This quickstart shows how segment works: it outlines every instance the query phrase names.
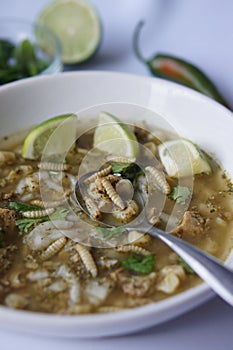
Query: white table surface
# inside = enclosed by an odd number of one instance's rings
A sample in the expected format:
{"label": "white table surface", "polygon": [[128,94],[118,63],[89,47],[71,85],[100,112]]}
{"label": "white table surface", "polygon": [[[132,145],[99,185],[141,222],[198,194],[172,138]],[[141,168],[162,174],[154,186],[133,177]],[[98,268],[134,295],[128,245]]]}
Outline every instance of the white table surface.
{"label": "white table surface", "polygon": [[[227,0],[92,0],[101,16],[103,28],[103,35],[101,47],[96,57],[87,63],[73,68],[80,70],[106,70],[126,72],[143,75],[149,75],[147,68],[135,58],[132,48],[132,37],[133,31],[139,20],[144,19],[146,23],[141,36],[141,49],[147,58],[158,51],[168,53],[188,59],[204,70],[217,85],[229,103],[233,106],[233,42],[232,38],[233,28],[233,0]],[[86,340],[74,339],[58,339],[6,331],[0,329],[0,348],[6,350],[25,350],[29,349],[38,350],[106,349],[143,349],[182,350],[224,350],[233,348],[233,315],[232,308],[216,297],[203,305],[173,320],[161,325],[133,335],[103,339]],[[14,17],[34,20],[40,11],[50,0],[0,0],[0,18],[7,17]]]}

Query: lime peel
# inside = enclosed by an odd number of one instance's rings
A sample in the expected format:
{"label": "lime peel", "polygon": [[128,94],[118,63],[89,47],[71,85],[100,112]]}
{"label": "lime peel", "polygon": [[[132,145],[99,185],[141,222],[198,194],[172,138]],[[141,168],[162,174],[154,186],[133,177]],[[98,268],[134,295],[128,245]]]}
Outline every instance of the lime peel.
{"label": "lime peel", "polygon": [[46,154],[64,154],[67,150],[71,148],[70,145],[75,143],[76,137],[76,126],[77,116],[74,114],[66,114],[64,115],[60,115],[47,120],[38,125],[34,128],[31,131],[27,136],[24,142],[22,150],[22,157],[29,159],[37,159],[42,156],[47,144]]}
{"label": "lime peel", "polygon": [[139,150],[139,144],[135,135],[130,128],[116,117],[111,114],[107,112],[101,112],[99,115],[99,122],[94,134],[94,147],[99,149],[110,154],[119,156],[128,157],[137,157]]}

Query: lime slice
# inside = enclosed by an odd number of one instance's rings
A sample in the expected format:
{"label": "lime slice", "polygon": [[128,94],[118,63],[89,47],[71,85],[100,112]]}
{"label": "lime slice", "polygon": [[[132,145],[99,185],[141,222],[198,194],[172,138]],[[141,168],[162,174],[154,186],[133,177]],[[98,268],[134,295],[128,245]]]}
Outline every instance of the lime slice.
{"label": "lime slice", "polygon": [[74,145],[76,138],[76,128],[77,116],[73,114],[68,114],[55,117],[45,121],[37,126],[29,133],[24,142],[22,152],[22,157],[30,159],[37,159],[42,156],[44,151],[46,151],[46,155],[55,154],[65,154],[71,147],[71,145]]}
{"label": "lime slice", "polygon": [[69,64],[79,63],[85,61],[93,55],[99,46],[101,37],[101,27],[99,17],[93,6],[89,3],[83,0],[55,0],[44,9],[40,14],[37,22],[49,28],[57,35],[61,42],[63,54],[62,57],[63,62]]}
{"label": "lime slice", "polygon": [[106,112],[101,112],[99,116],[99,123],[95,131],[94,136],[94,146],[101,150],[110,154],[119,156],[128,157],[136,157],[139,151],[139,145],[135,135],[127,125],[122,123],[119,119],[112,115]]}
{"label": "lime slice", "polygon": [[211,173],[211,168],[205,156],[198,146],[189,141],[185,139],[174,140],[165,142],[158,146],[158,150],[161,161],[168,175],[175,178],[189,176],[202,173]]}

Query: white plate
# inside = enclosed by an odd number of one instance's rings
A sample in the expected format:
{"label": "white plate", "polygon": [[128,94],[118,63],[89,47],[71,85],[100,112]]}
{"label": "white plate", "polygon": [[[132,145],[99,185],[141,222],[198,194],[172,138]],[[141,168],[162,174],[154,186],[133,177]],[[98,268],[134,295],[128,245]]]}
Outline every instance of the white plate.
{"label": "white plate", "polygon": [[[73,72],[24,80],[0,87],[0,119],[1,123],[0,136],[10,134],[18,130],[40,122],[55,115],[70,112],[76,112],[94,105],[102,103],[119,102],[136,104],[142,107],[146,107],[159,114],[183,136],[192,140],[216,157],[227,170],[231,177],[233,177],[233,160],[232,156],[233,144],[233,124],[232,113],[222,106],[200,94],[182,86],[153,78],[106,72]],[[145,306],[112,314],[85,315],[75,316],[51,315],[13,310],[0,306],[0,327],[56,336],[73,337],[88,337],[105,336],[125,334],[158,324],[181,314],[207,300],[213,295],[208,287],[204,283],[192,289],[162,301]],[[233,268],[233,253],[226,263]]]}

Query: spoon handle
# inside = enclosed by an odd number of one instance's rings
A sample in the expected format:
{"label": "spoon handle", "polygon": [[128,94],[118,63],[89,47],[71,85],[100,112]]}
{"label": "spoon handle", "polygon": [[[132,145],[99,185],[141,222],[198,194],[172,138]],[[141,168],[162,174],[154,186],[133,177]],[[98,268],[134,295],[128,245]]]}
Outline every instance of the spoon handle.
{"label": "spoon handle", "polygon": [[177,237],[167,233],[155,228],[151,228],[149,231],[150,234],[160,239],[165,243],[190,265],[190,266],[218,295],[233,307],[233,272],[222,264],[216,259],[212,256],[208,254],[188,243],[182,240]]}

